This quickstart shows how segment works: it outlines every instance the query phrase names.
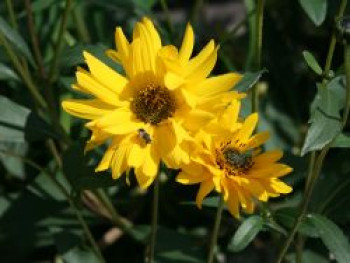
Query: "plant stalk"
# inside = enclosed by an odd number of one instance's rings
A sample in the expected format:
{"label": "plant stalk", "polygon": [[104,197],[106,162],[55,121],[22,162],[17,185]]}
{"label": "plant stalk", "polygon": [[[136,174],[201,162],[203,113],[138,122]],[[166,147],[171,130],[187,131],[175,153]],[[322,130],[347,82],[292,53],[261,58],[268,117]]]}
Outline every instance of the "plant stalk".
{"label": "plant stalk", "polygon": [[[261,68],[262,43],[263,35],[263,27],[264,5],[264,0],[257,0],[256,17],[256,39],[254,55],[254,59],[255,59],[254,63],[254,67],[256,71],[260,70]],[[251,98],[252,112],[257,112],[258,110],[258,95],[258,83],[256,83],[252,89]]]}
{"label": "plant stalk", "polygon": [[213,230],[210,243],[209,252],[207,260],[207,263],[213,263],[214,257],[216,251],[218,235],[220,227],[221,220],[223,208],[224,208],[224,201],[222,195],[220,195],[219,200],[216,216]]}
{"label": "plant stalk", "polygon": [[18,28],[18,24],[17,23],[15,14],[12,2],[14,0],[6,0],[7,12],[8,10],[9,18],[10,22],[13,28],[16,29]]}
{"label": "plant stalk", "polygon": [[153,263],[154,261],[155,252],[156,240],[157,233],[158,217],[159,197],[159,182],[160,168],[157,176],[154,182],[153,197],[153,203],[152,218],[151,229],[150,244],[148,260],[147,262],[149,263]]}
{"label": "plant stalk", "polygon": [[[290,245],[293,240],[296,233],[306,214],[307,210],[312,194],[315,185],[322,168],[325,157],[332,146],[334,139],[324,147],[320,152],[317,158],[313,159],[315,163],[314,162],[313,169],[309,170],[308,180],[308,184],[305,190],[305,194],[301,206],[299,214],[292,228],[290,233],[279,254],[278,258],[276,262],[281,263]],[[347,42],[344,49],[344,63],[345,67],[346,87],[346,99],[345,106],[342,119],[342,130],[345,126],[349,116],[350,106],[350,46]],[[344,11],[345,6],[347,1],[343,0],[340,7],[340,17]],[[330,64],[326,63],[326,69],[330,70]],[[330,52],[335,52],[330,45]]]}
{"label": "plant stalk", "polygon": [[3,46],[11,61],[16,70],[19,74],[26,85],[33,98],[37,104],[38,104],[41,109],[46,109],[47,107],[46,101],[44,99],[34,84],[30,76],[21,64],[19,59],[16,55],[15,51],[13,50],[11,46],[2,34],[0,32],[0,42]]}

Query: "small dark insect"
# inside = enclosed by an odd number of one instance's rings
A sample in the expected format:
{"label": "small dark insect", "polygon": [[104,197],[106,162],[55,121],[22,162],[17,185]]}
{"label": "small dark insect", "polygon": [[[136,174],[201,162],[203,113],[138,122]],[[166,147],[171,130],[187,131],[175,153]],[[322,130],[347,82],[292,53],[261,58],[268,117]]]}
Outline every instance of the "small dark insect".
{"label": "small dark insect", "polygon": [[138,131],[138,134],[141,139],[143,139],[143,140],[146,144],[150,144],[152,141],[150,134],[149,134],[142,128],[141,127]]}
{"label": "small dark insect", "polygon": [[229,148],[223,152],[225,158],[228,163],[236,168],[240,168],[247,169],[251,167],[252,163],[252,156],[251,152],[242,153],[235,149]]}

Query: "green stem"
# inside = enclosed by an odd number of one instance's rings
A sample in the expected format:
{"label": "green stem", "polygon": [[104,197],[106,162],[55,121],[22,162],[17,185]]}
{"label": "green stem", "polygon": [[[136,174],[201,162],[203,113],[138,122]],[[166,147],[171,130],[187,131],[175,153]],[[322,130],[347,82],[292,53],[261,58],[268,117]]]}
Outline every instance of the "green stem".
{"label": "green stem", "polygon": [[57,180],[56,176],[46,169],[42,167],[36,163],[24,157],[11,152],[5,151],[0,150],[0,152],[4,153],[4,154],[18,158],[43,174],[47,175],[50,180],[52,181],[65,197],[67,200],[69,204],[75,213],[78,220],[94,251],[100,260],[101,263],[104,263],[105,261],[99,249],[97,244],[94,239],[80,211],[75,204],[74,200],[71,197],[68,192],[61,183]]}
{"label": "green stem", "polygon": [[65,8],[63,13],[59,30],[57,42],[56,41],[55,51],[50,70],[49,78],[50,82],[53,82],[56,76],[56,73],[58,65],[58,59],[62,48],[63,40],[63,36],[65,32],[67,24],[68,16],[71,6],[71,4],[72,0],[66,0],[66,3]]}
{"label": "green stem", "polygon": [[[293,240],[296,233],[306,214],[307,210],[312,194],[315,185],[322,168],[325,157],[333,144],[335,139],[334,139],[324,147],[319,154],[316,159],[314,166],[314,168],[309,170],[309,181],[308,186],[305,190],[305,194],[301,206],[299,214],[284,245],[283,246],[281,251],[276,262],[281,263],[290,245]],[[346,80],[346,99],[344,111],[342,119],[342,128],[344,128],[348,119],[349,114],[350,110],[350,45],[346,44],[345,46],[344,53],[345,74]],[[340,9],[343,10],[343,5],[341,5]],[[346,0],[341,3],[346,4]],[[342,132],[340,130],[339,134]]]}
{"label": "green stem", "polygon": [[214,259],[214,257],[216,250],[218,235],[221,221],[222,213],[224,206],[224,201],[222,196],[220,194],[219,201],[216,216],[213,230],[210,243],[209,252],[207,260],[207,263],[212,263]]}
{"label": "green stem", "polygon": [[[264,0],[257,0],[256,17],[256,34],[255,53],[254,51],[255,56],[254,67],[256,71],[260,70],[261,68],[261,61],[262,47],[263,27],[264,5]],[[257,112],[258,110],[258,93],[257,86],[258,88],[258,83],[256,83],[252,89],[251,98],[252,108],[252,112]]]}
{"label": "green stem", "polygon": [[14,9],[12,4],[12,0],[6,0],[6,3],[9,16],[10,22],[13,28],[16,29],[18,28],[18,24],[17,23],[15,14]]}
{"label": "green stem", "polygon": [[132,234],[131,230],[133,225],[131,222],[121,216],[116,210],[114,206],[109,197],[103,189],[99,189],[95,192],[97,196],[109,212],[110,213],[112,222],[119,228],[128,234]]}
{"label": "green stem", "polygon": [[89,43],[91,40],[88,29],[87,30],[86,24],[84,20],[84,13],[82,9],[83,7],[80,5],[76,6],[75,7],[72,11],[73,20],[77,27],[77,30],[81,38],[84,43]]}
{"label": "green stem", "polygon": [[30,76],[22,66],[19,60],[11,46],[7,41],[4,36],[0,33],[0,42],[3,46],[10,59],[16,70],[19,74],[23,80],[34,99],[37,103],[42,109],[46,109],[47,105],[44,99],[37,89],[32,80]]}
{"label": "green stem", "polygon": [[173,28],[171,21],[171,19],[169,9],[167,3],[167,1],[165,0],[161,0],[160,2],[164,13],[165,13],[167,25],[171,36],[173,36],[174,31]]}
{"label": "green stem", "polygon": [[[335,28],[332,33],[328,52],[324,69],[323,74],[324,78],[323,83],[324,86],[328,78],[331,67],[332,61],[333,56],[337,40],[337,34]],[[342,1],[340,4],[339,10],[337,16],[336,14],[335,20],[337,20],[342,16],[343,16],[347,3],[347,0],[342,0]]]}
{"label": "green stem", "polygon": [[150,245],[149,252],[148,263],[153,263],[154,261],[155,252],[156,240],[157,233],[158,217],[159,196],[159,172],[154,182],[153,197],[153,202],[152,219],[151,228]]}
{"label": "green stem", "polygon": [[30,35],[35,57],[39,70],[42,79],[45,79],[45,72],[43,60],[36,31],[35,28],[32,10],[31,1],[29,0],[25,0],[25,7],[27,14],[28,28]]}

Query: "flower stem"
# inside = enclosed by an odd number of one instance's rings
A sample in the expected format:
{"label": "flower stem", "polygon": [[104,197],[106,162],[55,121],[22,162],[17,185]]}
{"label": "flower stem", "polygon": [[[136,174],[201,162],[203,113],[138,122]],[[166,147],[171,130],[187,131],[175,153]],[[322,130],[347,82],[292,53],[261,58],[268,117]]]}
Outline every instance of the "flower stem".
{"label": "flower stem", "polygon": [[30,76],[25,69],[21,64],[21,63],[15,52],[4,36],[0,32],[0,44],[2,44],[12,63],[16,70],[19,74],[26,85],[34,100],[40,107],[42,109],[46,109],[47,105],[44,99],[34,84],[33,81]]}
{"label": "flower stem", "polygon": [[150,245],[149,252],[148,263],[153,263],[154,261],[155,252],[156,240],[157,233],[158,217],[159,196],[159,172],[154,182],[153,197],[153,202],[152,219],[151,228]]}
{"label": "flower stem", "polygon": [[13,157],[18,158],[43,174],[48,176],[48,178],[52,181],[65,197],[67,200],[69,204],[75,213],[78,220],[92,248],[96,254],[96,255],[101,263],[104,263],[105,261],[100,250],[99,250],[98,246],[93,237],[82,215],[71,196],[61,183],[57,180],[56,176],[46,169],[42,167],[36,163],[24,157],[11,152],[5,151],[0,150],[0,152]]}
{"label": "flower stem", "polygon": [[223,208],[224,208],[224,201],[222,197],[222,195],[220,195],[219,200],[216,216],[210,244],[208,257],[207,259],[207,263],[212,263],[213,261],[216,250],[218,234],[220,226]]}
{"label": "flower stem", "polygon": [[49,77],[50,82],[53,82],[56,76],[56,73],[58,65],[58,59],[62,48],[63,36],[65,32],[67,24],[68,16],[70,9],[72,0],[66,0],[65,8],[63,13],[59,30],[58,38],[56,43],[54,56],[51,65]]}
{"label": "flower stem", "polygon": [[9,16],[10,21],[13,28],[16,29],[18,28],[18,24],[17,23],[15,14],[12,2],[14,0],[6,0],[6,3]]}
{"label": "flower stem", "polygon": [[[324,159],[333,144],[335,139],[334,139],[324,147],[315,158],[316,153],[313,151],[310,161],[309,172],[307,178],[307,182],[306,186],[303,200],[300,207],[300,211],[298,216],[294,223],[292,228],[287,239],[284,244],[279,254],[276,262],[281,263],[290,245],[293,240],[296,233],[306,214],[307,210],[312,194],[315,184],[322,169]],[[342,120],[342,129],[345,126],[349,115],[350,107],[350,45],[346,43],[344,51],[345,77],[346,75],[346,101],[343,115]],[[332,57],[333,56],[335,43],[331,40],[328,53],[324,72],[328,74],[329,70],[330,70]],[[342,0],[341,4],[339,9],[338,18],[342,16],[346,5],[348,0]],[[326,74],[322,84],[325,86],[326,81]],[[333,32],[332,39],[335,34]]]}
{"label": "flower stem", "polygon": [[[256,34],[255,53],[254,51],[255,56],[254,67],[257,71],[261,69],[261,65],[262,43],[262,36],[263,26],[264,4],[264,0],[257,0],[256,15]],[[256,83],[252,89],[251,98],[252,108],[252,112],[257,112],[258,110],[258,93],[257,89],[258,83]]]}

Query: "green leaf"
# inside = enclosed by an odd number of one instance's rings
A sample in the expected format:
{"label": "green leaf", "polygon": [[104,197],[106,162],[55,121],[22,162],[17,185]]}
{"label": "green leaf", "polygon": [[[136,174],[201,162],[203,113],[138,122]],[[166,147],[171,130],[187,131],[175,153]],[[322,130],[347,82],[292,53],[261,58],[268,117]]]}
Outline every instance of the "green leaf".
{"label": "green leaf", "polygon": [[346,263],[350,262],[350,244],[347,238],[339,227],[333,222],[327,218],[323,216],[315,214],[309,215],[308,216],[309,221],[313,224],[318,231],[320,237],[325,245],[334,256],[338,263]]}
{"label": "green leaf", "polygon": [[180,233],[177,231],[171,230],[163,227],[159,227],[158,230],[156,246],[156,263],[200,263],[204,262],[206,254],[204,252],[198,244],[198,239],[188,234]]}
{"label": "green leaf", "polygon": [[333,143],[332,147],[337,148],[349,148],[350,146],[350,136],[343,134],[339,134],[336,138],[334,144]]}
{"label": "green leaf", "polygon": [[312,104],[311,110],[312,112],[310,121],[311,125],[308,130],[301,154],[303,156],[308,152],[321,149],[335,138],[340,132],[342,127],[341,118],[339,112],[344,106],[345,102],[344,78],[340,76],[330,81],[326,87],[318,86],[318,92]]}
{"label": "green leaf", "polygon": [[[328,263],[329,261],[323,257],[310,250],[304,250],[302,254],[302,262],[305,263]],[[294,253],[292,253],[288,255],[287,254],[286,258],[288,262],[293,263],[297,263],[296,258],[296,254]]]}
{"label": "green leaf", "polygon": [[13,29],[9,26],[7,22],[0,15],[0,34],[4,35],[4,36],[16,49],[18,51],[28,59],[31,64],[35,65],[33,57],[28,46],[21,36]]}
{"label": "green leaf", "polygon": [[299,0],[299,2],[301,6],[311,20],[316,26],[320,26],[324,21],[326,16],[327,10],[327,0]]}
{"label": "green leaf", "polygon": [[241,92],[246,92],[252,88],[258,81],[262,75],[262,74],[268,72],[265,69],[257,72],[245,72],[242,79],[235,85],[234,90]]}
{"label": "green leaf", "polygon": [[[296,208],[292,207],[286,207],[277,210],[274,215],[277,222],[289,229],[292,228],[293,225],[297,216],[298,216],[298,211]],[[303,222],[301,224],[298,230],[298,232],[306,236],[313,237],[315,238],[318,237],[318,233],[313,225],[309,222],[308,218],[305,218]]]}
{"label": "green leaf", "polygon": [[228,248],[234,252],[237,252],[242,250],[246,248],[249,244],[256,236],[261,230],[263,227],[263,223],[264,221],[262,217],[257,215],[254,215],[243,221],[243,222],[239,227],[234,235],[232,240],[231,241]]}
{"label": "green leaf", "polygon": [[87,165],[89,160],[90,154],[84,155],[84,147],[82,143],[74,143],[63,155],[63,170],[75,190],[90,189],[94,189],[104,187],[108,187],[116,185],[116,181],[112,179],[111,175],[107,172],[97,173],[93,172],[95,168]]}
{"label": "green leaf", "polygon": [[0,103],[1,107],[0,116],[0,142],[15,142],[34,141],[43,140],[49,137],[57,137],[54,133],[49,125],[36,114],[28,109],[12,101],[5,97],[0,96]]}
{"label": "green leaf", "polygon": [[303,55],[305,60],[308,65],[316,74],[321,75],[322,73],[322,69],[315,58],[310,52],[305,50],[304,52],[303,50]]}
{"label": "green leaf", "polygon": [[67,252],[65,254],[61,256],[64,261],[64,262],[75,263],[81,262],[88,263],[100,263],[101,261],[96,255],[93,251],[92,249],[84,247],[84,248],[79,247],[75,247]]}
{"label": "green leaf", "polygon": [[[42,11],[53,6],[54,5],[59,3],[58,1],[54,0],[37,0],[32,2],[31,8],[33,13],[34,14],[38,12]],[[19,18],[22,17],[26,16],[27,12],[25,10],[21,12],[18,15]]]}
{"label": "green leaf", "polygon": [[0,63],[0,80],[14,80],[18,81],[20,80],[18,76],[11,68],[6,65],[2,63]]}

